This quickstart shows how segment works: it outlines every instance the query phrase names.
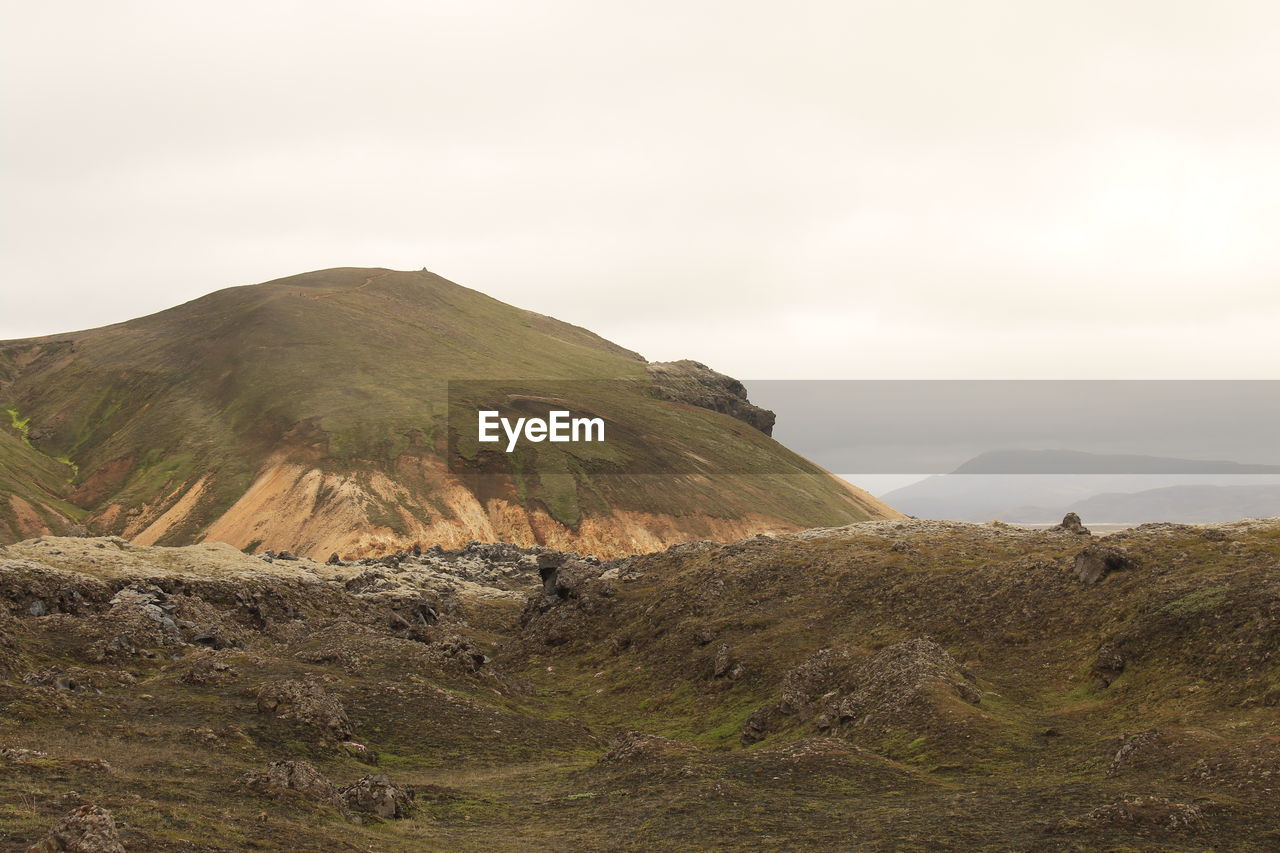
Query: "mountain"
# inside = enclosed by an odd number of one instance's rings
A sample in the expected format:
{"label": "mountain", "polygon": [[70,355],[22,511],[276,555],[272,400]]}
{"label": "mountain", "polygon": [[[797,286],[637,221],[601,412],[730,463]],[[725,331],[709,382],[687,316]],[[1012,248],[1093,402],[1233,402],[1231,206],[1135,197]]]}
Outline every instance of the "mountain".
{"label": "mountain", "polygon": [[1176,485],[1130,493],[1106,493],[1050,508],[1030,507],[1015,509],[1001,516],[1003,520],[1014,522],[1041,522],[1047,519],[1060,518],[1067,512],[1074,511],[1082,517],[1103,523],[1140,523],[1151,522],[1214,523],[1246,518],[1268,518],[1280,516],[1280,484],[1255,484],[1251,485]]}
{"label": "mountain", "polygon": [[[245,549],[287,549],[322,557],[333,551],[354,554],[432,543],[454,545],[473,539],[549,544],[603,554],[643,551],[690,539],[728,539],[759,532],[897,516],[893,510],[779,445],[761,429],[772,418],[749,404],[739,384],[692,361],[657,366],[587,330],[499,302],[426,271],[338,268],[223,290],[150,316],[98,329],[0,344],[0,502],[0,538],[9,540],[78,526],[148,544],[224,541]],[[615,437],[605,453],[544,444],[511,454],[482,453],[449,417],[449,381],[489,382],[499,404],[547,398],[604,417]]]}
{"label": "mountain", "polygon": [[[1072,451],[998,451],[980,455],[962,464],[951,474],[937,475],[887,493],[882,498],[904,512],[917,517],[978,521],[997,519],[1027,523],[1058,521],[1068,510],[1080,513],[1083,518],[1118,522],[1168,520],[1209,522],[1276,513],[1261,491],[1252,492],[1259,501],[1242,500],[1252,489],[1280,483],[1280,466],[1258,465],[1132,455],[1091,454]],[[1133,495],[1148,494],[1148,498],[1131,500],[1125,511],[1135,514],[1120,518],[1109,513],[1120,510],[1118,504],[1101,503],[1086,507],[1084,503],[1100,495]],[[1200,490],[1192,500],[1189,491],[1179,492],[1189,498],[1179,507],[1165,504],[1163,490],[1176,487]],[[1241,487],[1245,492],[1218,491],[1218,488]],[[1164,510],[1176,513],[1174,517],[1161,514]]]}
{"label": "mountain", "polygon": [[952,473],[959,474],[1061,474],[1070,475],[1103,474],[1162,475],[1229,475],[1280,474],[1280,465],[1246,464],[1221,460],[1194,460],[1133,454],[1103,454],[1064,450],[1006,450],[983,453],[963,463]]}

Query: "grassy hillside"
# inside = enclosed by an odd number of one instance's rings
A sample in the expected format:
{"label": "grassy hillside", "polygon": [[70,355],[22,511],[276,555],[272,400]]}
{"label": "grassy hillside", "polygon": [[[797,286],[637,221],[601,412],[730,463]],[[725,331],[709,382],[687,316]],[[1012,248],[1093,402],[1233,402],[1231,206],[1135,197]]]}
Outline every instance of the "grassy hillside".
{"label": "grassy hillside", "polygon": [[[571,543],[605,553],[637,551],[685,538],[730,538],[759,530],[840,523],[892,513],[872,498],[847,488],[758,431],[728,416],[658,398],[641,357],[578,327],[502,303],[429,273],[343,268],[225,290],[157,314],[111,327],[0,345],[0,401],[21,414],[30,444],[0,444],[0,459],[9,468],[67,460],[52,467],[70,504],[83,509],[93,531],[177,544],[207,536],[244,546],[360,552],[420,541],[459,542],[470,538]],[[622,437],[606,450],[544,446],[524,451],[498,474],[456,475],[448,469],[447,387],[450,380],[500,380],[508,395],[542,392],[548,380],[619,380],[590,386],[565,402],[608,417]],[[680,464],[681,480],[643,475],[662,459]]]}
{"label": "grassy hillside", "polygon": [[25,536],[52,532],[61,534],[85,514],[65,499],[70,492],[75,472],[73,465],[49,457],[34,449],[27,438],[29,425],[18,410],[0,405],[0,541],[14,541]]}

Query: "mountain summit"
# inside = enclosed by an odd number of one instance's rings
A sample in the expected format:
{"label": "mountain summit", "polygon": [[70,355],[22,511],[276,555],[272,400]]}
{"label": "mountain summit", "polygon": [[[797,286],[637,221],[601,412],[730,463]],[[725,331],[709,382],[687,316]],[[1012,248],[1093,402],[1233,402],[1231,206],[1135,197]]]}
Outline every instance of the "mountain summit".
{"label": "mountain summit", "polygon": [[[0,541],[83,526],[95,533],[120,535],[144,544],[224,541],[246,549],[287,549],[311,555],[362,554],[418,543],[456,545],[475,539],[551,545],[604,555],[651,550],[689,539],[721,539],[899,515],[870,495],[846,484],[769,438],[773,414],[749,404],[741,384],[696,362],[653,363],[580,327],[508,305],[425,271],[339,268],[223,290],[156,314],[100,329],[0,343]],[[538,382],[578,381],[582,390],[569,402],[604,416],[620,429],[619,458],[594,457],[541,444],[533,468],[514,457],[502,470],[472,471],[449,466],[450,445],[460,437],[448,417],[449,380],[503,382],[509,395],[538,388]],[[686,467],[661,475],[645,472],[649,460],[680,459]]]}

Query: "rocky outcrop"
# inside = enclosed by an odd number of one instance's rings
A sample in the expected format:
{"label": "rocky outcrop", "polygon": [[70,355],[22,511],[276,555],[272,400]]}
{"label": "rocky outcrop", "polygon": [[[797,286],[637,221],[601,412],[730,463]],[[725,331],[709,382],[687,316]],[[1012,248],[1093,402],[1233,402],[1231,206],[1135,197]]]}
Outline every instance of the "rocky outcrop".
{"label": "rocky outcrop", "polygon": [[22,668],[25,662],[18,643],[18,636],[21,630],[17,620],[0,606],[0,676],[14,672]]}
{"label": "rocky outcrop", "polygon": [[1068,512],[1060,523],[1049,528],[1049,532],[1064,532],[1079,535],[1091,535],[1091,531],[1084,526],[1078,514],[1074,512]]}
{"label": "rocky outcrop", "polygon": [[185,684],[197,686],[206,686],[224,684],[234,680],[239,675],[234,667],[215,652],[206,652],[193,655],[193,659],[181,676],[180,681]]}
{"label": "rocky outcrop", "polygon": [[263,684],[257,693],[257,708],[259,713],[268,713],[309,726],[338,741],[349,740],[355,732],[341,702],[316,681],[282,681]]}
{"label": "rocky outcrop", "polygon": [[850,672],[860,658],[852,648],[842,646],[822,649],[783,674],[778,702],[762,707],[747,718],[740,735],[743,744],[748,745],[761,740],[780,726],[786,718],[795,717],[802,719],[812,718],[824,698],[829,699],[839,690],[851,683]]}
{"label": "rocky outcrop", "polygon": [[333,783],[308,762],[302,761],[274,761],[264,770],[246,774],[241,780],[244,787],[261,795],[271,797],[278,797],[290,792],[296,792],[305,797],[319,801],[336,801],[337,790]]}
{"label": "rocky outcrop", "polygon": [[617,735],[599,761],[604,764],[621,764],[650,761],[688,755],[697,751],[695,747],[667,738],[635,731],[627,731]]}
{"label": "rocky outcrop", "polygon": [[776,419],[775,413],[750,403],[744,385],[738,380],[713,370],[701,363],[689,359],[670,362],[652,362],[645,367],[661,398],[726,414],[752,426],[767,435],[771,435]]}
{"label": "rocky outcrop", "polygon": [[57,825],[49,835],[28,849],[28,853],[125,853],[126,849],[121,842],[115,821],[111,812],[96,805],[82,805],[70,813]]}
{"label": "rocky outcrop", "polygon": [[385,819],[402,819],[408,817],[412,811],[415,793],[412,788],[395,785],[385,774],[366,776],[354,783],[339,790],[337,797],[341,804],[350,812],[374,816]]}
{"label": "rocky outcrop", "polygon": [[829,701],[818,723],[819,728],[838,730],[844,728],[877,734],[898,726],[920,731],[946,725],[945,702],[957,700],[976,705],[981,701],[981,693],[946,650],[928,639],[918,638],[891,645],[874,655],[850,672],[848,686],[842,693]]}
{"label": "rocky outcrop", "polygon": [[1136,562],[1127,553],[1119,549],[1101,545],[1094,544],[1087,547],[1075,557],[1072,570],[1079,581],[1087,585],[1096,584],[1110,573],[1135,568]]}

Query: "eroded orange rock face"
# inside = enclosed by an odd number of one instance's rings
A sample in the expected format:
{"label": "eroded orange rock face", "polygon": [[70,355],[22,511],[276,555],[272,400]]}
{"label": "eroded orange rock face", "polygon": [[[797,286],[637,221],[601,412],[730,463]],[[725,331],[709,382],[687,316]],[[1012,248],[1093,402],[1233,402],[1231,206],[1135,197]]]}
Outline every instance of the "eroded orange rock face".
{"label": "eroded orange rock face", "polygon": [[[203,541],[223,541],[241,549],[254,543],[263,548],[288,548],[301,555],[323,560],[329,553],[357,556],[389,552],[418,542],[456,548],[472,540],[530,545],[541,544],[560,549],[611,557],[662,550],[670,545],[693,540],[731,541],[761,533],[784,533],[800,529],[800,525],[758,513],[730,519],[707,514],[648,513],[616,509],[606,515],[587,516],[574,528],[561,523],[544,510],[523,508],[514,497],[481,497],[444,471],[442,464],[426,471],[437,505],[447,511],[425,520],[401,508],[396,529],[369,517],[370,501],[411,504],[414,499],[404,487],[380,472],[357,478],[280,460],[263,473],[234,505],[209,526]],[[892,518],[900,515],[865,492],[849,487],[850,502],[874,517]],[[145,529],[150,532],[181,520],[181,514],[195,505],[188,491],[175,507]]]}

